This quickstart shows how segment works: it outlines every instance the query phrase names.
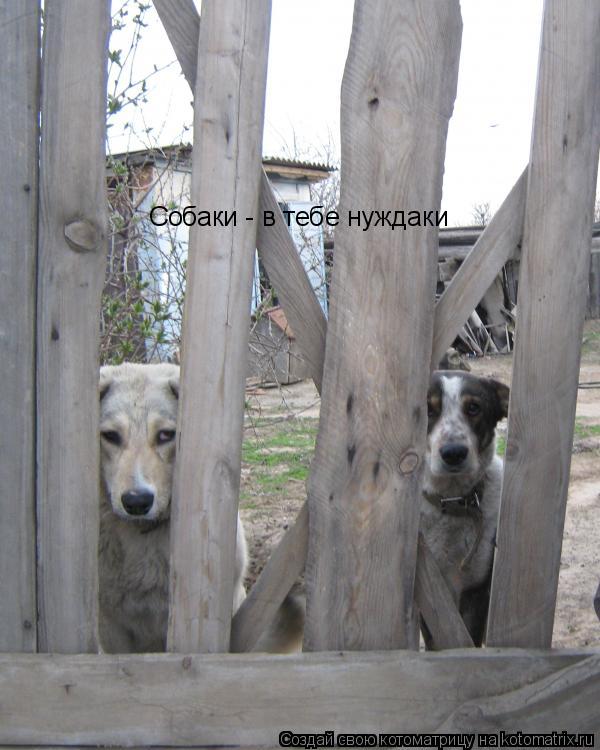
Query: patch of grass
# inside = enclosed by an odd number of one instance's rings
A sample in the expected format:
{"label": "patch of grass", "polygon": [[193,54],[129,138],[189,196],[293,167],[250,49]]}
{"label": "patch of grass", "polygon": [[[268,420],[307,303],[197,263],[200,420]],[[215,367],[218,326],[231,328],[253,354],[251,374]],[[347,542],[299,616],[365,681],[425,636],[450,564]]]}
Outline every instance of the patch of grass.
{"label": "patch of grass", "polygon": [[596,424],[584,423],[579,420],[576,420],[574,431],[575,438],[583,439],[591,437],[600,436],[600,425]]}
{"label": "patch of grass", "polygon": [[242,491],[240,494],[240,509],[247,510],[256,510],[259,506],[251,499],[252,495],[246,491]]}
{"label": "patch of grass", "polygon": [[[583,439],[600,436],[600,424],[592,424],[579,421],[581,420],[576,420],[574,431],[574,439]],[[496,442],[497,454],[501,456],[505,456],[506,448],[506,436],[498,436]]]}
{"label": "patch of grass", "polygon": [[496,453],[500,456],[504,457],[506,450],[506,438],[503,436],[498,436],[496,442]]}
{"label": "patch of grass", "polygon": [[242,508],[248,508],[253,499],[260,495],[271,495],[283,493],[289,481],[306,481],[308,477],[310,462],[314,453],[318,421],[313,419],[306,419],[301,421],[275,423],[271,420],[257,420],[252,423],[253,429],[243,442],[242,451],[242,459],[246,468],[250,470],[249,483],[241,494]]}

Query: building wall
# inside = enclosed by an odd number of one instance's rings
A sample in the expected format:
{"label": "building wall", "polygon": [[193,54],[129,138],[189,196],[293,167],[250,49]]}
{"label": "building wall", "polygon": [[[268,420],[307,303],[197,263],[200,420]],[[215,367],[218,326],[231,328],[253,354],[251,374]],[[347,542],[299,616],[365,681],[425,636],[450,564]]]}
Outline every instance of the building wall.
{"label": "building wall", "polygon": [[[139,235],[138,250],[142,276],[149,284],[148,294],[150,307],[153,299],[160,300],[166,307],[169,317],[164,323],[166,339],[170,342],[178,340],[180,335],[184,289],[184,268],[187,258],[189,228],[182,223],[178,226],[156,226],[149,220],[152,207],[161,205],[169,208],[184,208],[191,203],[190,197],[191,175],[189,169],[171,166],[165,158],[163,165],[158,161],[152,168],[152,188],[145,194],[147,186],[139,191]],[[299,227],[292,227],[291,231],[312,284],[325,312],[327,303],[324,281],[324,258],[322,228],[309,227],[298,231]],[[297,210],[311,207],[309,183],[273,178],[271,182],[276,195],[280,201]],[[253,283],[251,311],[255,311],[262,302],[257,258],[255,258],[255,270]],[[165,344],[164,351],[159,352],[161,357],[171,356],[173,345]]]}

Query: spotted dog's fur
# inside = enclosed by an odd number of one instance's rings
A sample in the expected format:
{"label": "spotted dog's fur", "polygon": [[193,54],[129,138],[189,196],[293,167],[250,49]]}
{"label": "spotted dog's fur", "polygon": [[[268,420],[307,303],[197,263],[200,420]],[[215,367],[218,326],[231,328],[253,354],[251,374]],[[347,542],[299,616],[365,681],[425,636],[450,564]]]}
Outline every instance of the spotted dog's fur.
{"label": "spotted dog's fur", "polygon": [[[433,374],[428,396],[428,433],[420,528],[453,595],[469,631],[476,645],[481,645],[485,629],[491,572],[502,481],[502,462],[495,452],[495,426],[508,413],[509,388],[497,381],[458,371],[438,371]],[[424,626],[425,643],[431,647],[431,636]]]}

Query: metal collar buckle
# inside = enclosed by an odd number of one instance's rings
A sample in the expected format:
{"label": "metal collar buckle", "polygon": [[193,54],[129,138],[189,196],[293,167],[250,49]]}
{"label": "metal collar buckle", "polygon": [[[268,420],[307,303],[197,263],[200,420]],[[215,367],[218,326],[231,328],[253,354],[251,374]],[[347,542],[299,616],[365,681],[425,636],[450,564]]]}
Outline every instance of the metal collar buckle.
{"label": "metal collar buckle", "polygon": [[480,508],[480,499],[475,489],[473,492],[466,496],[461,496],[445,498],[440,498],[440,504],[443,512],[447,506],[456,503],[465,509],[472,507]]}

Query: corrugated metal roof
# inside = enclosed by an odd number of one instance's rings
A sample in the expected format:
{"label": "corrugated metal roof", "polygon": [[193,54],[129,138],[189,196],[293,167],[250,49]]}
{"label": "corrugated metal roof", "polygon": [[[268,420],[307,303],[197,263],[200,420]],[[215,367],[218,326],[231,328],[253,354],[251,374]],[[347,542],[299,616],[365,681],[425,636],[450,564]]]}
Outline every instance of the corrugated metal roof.
{"label": "corrugated metal roof", "polygon": [[293,167],[301,169],[319,170],[326,172],[331,172],[336,171],[336,167],[320,162],[313,162],[297,159],[292,159],[269,156],[263,156],[263,165],[286,167]]}
{"label": "corrugated metal roof", "polygon": [[[162,146],[150,149],[139,149],[134,151],[112,154],[111,157],[116,160],[128,160],[134,162],[152,163],[157,159],[170,159],[175,155],[184,159],[190,158],[192,150],[192,143]],[[262,162],[265,167],[287,167],[302,170],[319,171],[325,173],[331,173],[337,169],[332,166],[324,163],[270,156],[264,156]]]}

